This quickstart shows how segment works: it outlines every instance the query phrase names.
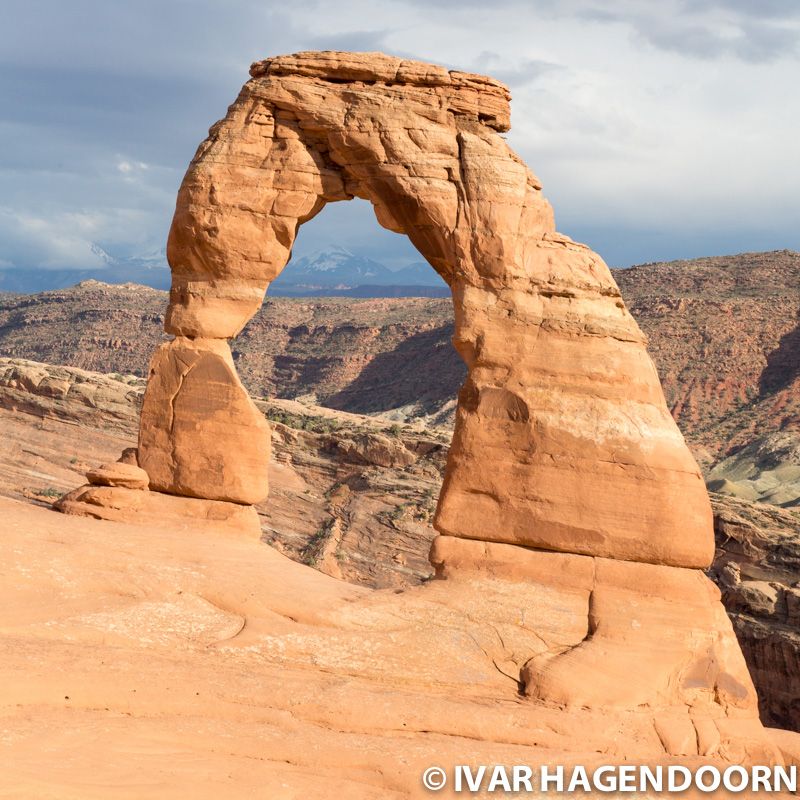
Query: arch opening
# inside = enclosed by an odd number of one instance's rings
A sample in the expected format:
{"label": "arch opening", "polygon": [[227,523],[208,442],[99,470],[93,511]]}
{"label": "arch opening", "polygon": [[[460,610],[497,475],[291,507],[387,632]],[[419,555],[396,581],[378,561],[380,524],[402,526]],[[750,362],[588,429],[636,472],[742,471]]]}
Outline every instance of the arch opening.
{"label": "arch opening", "polygon": [[[165,329],[176,337],[156,354],[142,414],[139,456],[155,490],[243,503],[259,501],[265,494],[270,432],[259,412],[242,401],[227,417],[203,394],[186,398],[187,376],[197,362],[218,359],[203,372],[217,377],[218,393],[245,397],[227,345],[261,306],[267,288],[286,266],[300,226],[320,213],[326,204],[357,197],[370,201],[380,226],[405,235],[452,289],[455,319],[453,341],[469,372],[459,397],[454,434],[434,525],[444,537],[498,542],[586,555],[691,567],[707,566],[713,554],[711,511],[700,472],[669,413],[641,332],[627,311],[607,267],[596,254],[556,232],[552,213],[537,179],[497,132],[508,129],[508,91],[492,79],[372,54],[301,54],[253,64],[252,78],[197,152],[181,187],[167,248],[174,279]],[[211,459],[197,456],[212,448],[204,437],[228,437],[233,427],[251,446]],[[177,423],[197,432],[191,447],[173,433]]]}
{"label": "arch opening", "polygon": [[313,218],[298,226],[289,262],[267,289],[268,296],[377,297],[450,297],[450,291],[446,284],[405,235],[391,231],[378,223],[371,202],[356,197],[347,201],[329,203]]}

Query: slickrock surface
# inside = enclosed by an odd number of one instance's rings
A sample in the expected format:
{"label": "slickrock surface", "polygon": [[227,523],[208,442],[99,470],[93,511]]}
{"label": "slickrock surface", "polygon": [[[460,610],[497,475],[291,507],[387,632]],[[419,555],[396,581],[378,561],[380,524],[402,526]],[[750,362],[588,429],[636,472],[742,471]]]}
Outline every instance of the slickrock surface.
{"label": "slickrock surface", "polygon": [[[3,765],[3,789],[22,797],[56,797],[64,799],[272,797],[373,799],[429,796],[420,786],[421,771],[432,764],[601,763],[768,763],[779,756],[771,737],[747,712],[714,721],[702,718],[703,703],[716,703],[696,672],[691,675],[695,704],[691,711],[651,695],[643,709],[568,710],[521,697],[513,670],[526,655],[542,658],[578,644],[587,636],[587,587],[574,585],[574,576],[552,571],[540,582],[463,575],[399,593],[357,588],[290,561],[265,544],[232,536],[216,536],[66,516],[1,498],[0,595],[0,761]],[[669,631],[680,606],[651,602],[647,591],[639,596],[650,624]],[[592,674],[592,686],[603,686],[602,677]]]}
{"label": "slickrock surface", "polygon": [[86,474],[90,484],[78,488],[58,499],[53,505],[55,509],[66,514],[104,520],[126,522],[134,519],[142,524],[162,529],[169,535],[176,530],[190,531],[196,535],[224,535],[239,534],[258,541],[262,535],[257,512],[253,506],[213,500],[188,498],[135,488],[91,484],[97,471],[91,470]]}
{"label": "slickrock surface", "polygon": [[[198,150],[182,183],[167,247],[173,281],[164,329],[175,336],[192,338],[198,348],[236,336],[260,307],[267,287],[286,265],[298,227],[332,202],[358,197],[370,200],[381,225],[406,235],[453,289],[456,345],[469,373],[461,391],[447,470],[434,524],[444,534],[605,557],[689,567],[707,567],[713,555],[711,511],[699,469],[669,413],[641,331],[627,311],[607,266],[591,251],[556,232],[551,209],[536,178],[496,132],[508,129],[508,92],[494,80],[376,54],[304,53],[256,63],[238,98]],[[182,461],[180,475],[160,468],[174,460],[174,434],[152,436],[153,420],[172,420],[172,391],[165,388],[163,346],[152,363],[139,446],[140,464],[158,466],[154,486],[169,493],[252,502],[255,498],[230,492],[224,481],[242,482],[250,472],[234,450],[217,476],[209,472],[202,446],[194,459]],[[229,424],[248,430],[253,411],[243,405],[230,413]],[[186,406],[194,428],[207,411]]]}
{"label": "slickrock surface", "polygon": [[[273,459],[270,465],[270,498],[258,507],[265,540],[281,552],[324,573],[369,587],[408,588],[427,578],[433,572],[426,555],[435,534],[430,523],[444,468],[447,443],[409,426],[381,427],[381,421],[286,401],[262,405],[273,426]],[[789,595],[796,590],[798,571],[792,549],[798,539],[800,522],[795,514],[711,494],[716,520],[717,558],[710,574],[720,587],[759,694],[762,719],[769,724],[800,728],[800,716],[795,709],[800,692],[798,626],[788,621]],[[138,426],[137,402],[130,400],[126,437],[102,428],[103,406],[94,410],[96,420],[86,427],[67,422],[75,413],[63,407],[42,417],[5,411],[0,386],[0,494],[48,503],[80,482],[88,466],[115,457],[126,445],[135,443]],[[417,458],[410,466],[386,467],[364,461],[365,451],[357,442],[392,439]],[[57,373],[61,370],[37,363],[38,371]],[[114,379],[94,374],[93,381],[114,383]],[[127,521],[141,518],[127,510]],[[375,460],[387,460],[379,450]],[[168,523],[175,528],[175,516]]]}

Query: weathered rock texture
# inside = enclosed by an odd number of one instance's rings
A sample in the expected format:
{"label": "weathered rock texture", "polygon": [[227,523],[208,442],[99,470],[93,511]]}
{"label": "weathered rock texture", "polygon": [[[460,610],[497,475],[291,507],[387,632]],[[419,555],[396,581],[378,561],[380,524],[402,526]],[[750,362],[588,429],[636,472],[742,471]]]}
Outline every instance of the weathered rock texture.
{"label": "weathered rock texture", "polygon": [[[460,394],[455,433],[435,526],[445,534],[612,558],[700,568],[710,563],[713,551],[711,511],[697,466],[667,410],[655,370],[645,350],[645,339],[624,304],[605,263],[590,250],[555,232],[552,212],[536,179],[498,133],[509,129],[508,91],[496,80],[375,54],[307,53],[256,63],[237,101],[197,151],[180,191],[167,249],[174,276],[165,328],[198,350],[216,352],[211,342],[235,336],[259,308],[268,285],[288,262],[297,228],[331,202],[358,196],[372,202],[380,224],[406,235],[453,289],[456,324],[454,343],[470,370]],[[165,345],[155,359],[144,406],[139,458],[160,491],[252,503],[250,466],[235,447],[215,454],[213,476],[201,447],[177,467],[173,413],[182,392],[187,392],[184,412],[199,429],[207,410],[196,406],[185,388],[175,394],[175,363],[164,364]],[[251,427],[252,411],[243,403],[228,414],[228,425]]]}
{"label": "weathered rock texture", "polygon": [[141,400],[141,392],[144,381],[134,376],[118,376],[118,380],[80,369],[44,364],[17,358],[0,358],[0,405],[9,410],[27,413],[44,418],[53,418],[105,429],[126,430],[129,426],[131,418],[136,416]]}
{"label": "weathered rock texture", "polygon": [[143,403],[139,442],[139,463],[149,475],[151,488],[184,496],[251,504],[263,499],[267,495],[270,446],[269,426],[239,381],[227,343],[223,340],[208,340],[179,337],[158,349],[152,361],[150,376]]}
{"label": "weathered rock texture", "polygon": [[800,730],[800,517],[788,511],[720,495],[715,498],[715,522],[718,552],[710,574],[722,589],[722,597],[747,660],[749,669],[759,689],[761,718],[768,724]]}
{"label": "weathered rock texture", "polygon": [[[394,437],[379,432],[380,420],[275,400],[264,408],[273,425],[273,457],[270,466],[270,498],[258,508],[264,533],[273,548],[323,572],[369,588],[407,589],[424,582],[432,570],[425,556],[434,534],[429,522],[441,482],[447,447],[426,432],[400,425]],[[759,696],[763,722],[797,729],[800,725],[800,640],[795,609],[800,561],[800,519],[792,512],[712,494],[718,553],[710,575],[720,587]],[[0,385],[0,494],[49,502],[72,485],[89,463],[103,463],[136,439],[139,401],[124,383],[80,370],[18,361],[18,368],[41,378],[12,389]],[[207,532],[240,530],[249,509],[243,506],[140,492],[138,508],[125,493],[102,492],[92,485],[80,492],[71,513],[140,524]],[[518,577],[521,583],[535,581],[550,586],[562,579],[553,564],[578,564],[571,582],[576,603],[565,608],[581,631],[576,640],[588,639],[589,583],[579,566],[591,560],[586,557],[541,553],[538,563],[548,570],[531,570],[536,553],[516,547],[451,539],[458,544],[487,547],[481,559],[458,557],[451,547],[446,567],[449,576],[470,564],[478,582],[493,572],[492,579]],[[645,623],[682,653],[681,636],[689,633],[688,594],[648,603],[648,615],[630,618],[626,612],[609,621]],[[107,387],[89,417],[74,425],[77,412],[86,413],[83,395],[71,395],[51,406],[50,385],[43,377],[67,374]],[[90,482],[118,480],[134,464],[135,450],[126,449],[123,461],[90,471]],[[104,416],[121,419],[115,384],[129,396],[125,440],[105,428]],[[176,504],[190,512],[228,509],[239,514],[210,520],[177,516]],[[626,653],[651,645],[632,623],[627,630]],[[703,650],[690,643],[685,650],[689,664]],[[503,667],[510,673],[523,668],[524,662]],[[5,411],[5,403],[34,412]],[[631,584],[626,603],[642,588]],[[708,641],[708,631],[699,631],[697,642]],[[725,632],[718,617],[710,629]],[[656,617],[659,604],[672,615]],[[637,691],[647,684],[637,671]],[[147,517],[147,501],[158,514]],[[584,692],[600,683],[595,676]],[[417,458],[409,467],[407,453]],[[504,560],[493,557],[504,550]]]}
{"label": "weathered rock texture", "polygon": [[[668,410],[643,334],[627,311],[607,266],[593,252],[557,233],[538,181],[499,135],[509,124],[508,90],[491,79],[375,54],[307,53],[260,62],[229,112],[200,147],[182,184],[167,247],[174,280],[164,327],[177,338],[160,346],[153,359],[143,406],[137,460],[153,491],[106,485],[85,487],[60,505],[110,512],[129,495],[149,514],[163,503],[224,504],[247,510],[267,494],[268,426],[238,380],[227,340],[239,333],[259,307],[269,284],[287,264],[298,228],[330,202],[359,197],[372,201],[379,223],[408,237],[451,287],[455,314],[454,344],[469,371],[458,398],[455,430],[434,524],[441,534],[431,555],[441,578],[429,593],[458,604],[475,595],[475,618],[493,625],[500,645],[481,646],[500,674],[542,705],[646,711],[661,747],[668,754],[777,759],[759,724],[755,691],[717,591],[697,569],[709,565],[713,554],[712,512],[700,472]],[[389,437],[371,433],[353,440],[341,456],[359,463],[398,467],[414,464],[415,453]],[[316,554],[331,573],[345,526],[337,519],[324,534],[329,545]],[[556,606],[554,621],[525,621],[548,596]],[[630,679],[631,653],[636,661],[637,679]]]}

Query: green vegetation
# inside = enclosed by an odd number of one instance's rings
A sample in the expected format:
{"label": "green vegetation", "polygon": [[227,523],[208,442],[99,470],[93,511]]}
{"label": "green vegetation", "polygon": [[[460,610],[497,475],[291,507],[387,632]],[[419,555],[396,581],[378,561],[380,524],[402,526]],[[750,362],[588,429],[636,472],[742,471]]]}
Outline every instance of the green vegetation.
{"label": "green vegetation", "polygon": [[60,498],[64,493],[63,491],[51,486],[32,490],[31,489],[32,494],[40,497],[53,498],[53,499]]}
{"label": "green vegetation", "polygon": [[319,560],[319,552],[320,548],[329,534],[328,525],[324,525],[315,531],[310,538],[301,552],[301,562],[312,567],[316,566]]}
{"label": "green vegetation", "polygon": [[400,521],[405,516],[406,510],[410,505],[406,503],[402,503],[389,511],[382,511],[377,514],[377,516],[383,523],[392,527],[396,527],[396,523]]}
{"label": "green vegetation", "polygon": [[332,433],[338,430],[341,426],[340,420],[333,418],[311,415],[306,416],[292,413],[279,408],[269,408],[266,412],[266,418],[271,421],[281,424],[293,429],[306,431],[319,434]]}
{"label": "green vegetation", "polygon": [[436,510],[438,499],[438,495],[435,490],[431,489],[426,492],[422,501],[418,503],[414,512],[414,519],[421,521],[428,521],[432,518]]}

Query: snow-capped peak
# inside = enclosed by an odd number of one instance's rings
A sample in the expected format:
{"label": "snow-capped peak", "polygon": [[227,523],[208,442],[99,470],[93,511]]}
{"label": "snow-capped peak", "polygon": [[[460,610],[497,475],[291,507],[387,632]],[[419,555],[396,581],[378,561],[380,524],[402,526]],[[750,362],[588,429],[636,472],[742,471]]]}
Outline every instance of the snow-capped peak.
{"label": "snow-capped peak", "polygon": [[319,249],[292,262],[294,267],[311,272],[327,272],[339,269],[351,261],[360,259],[348,250],[337,245]]}

